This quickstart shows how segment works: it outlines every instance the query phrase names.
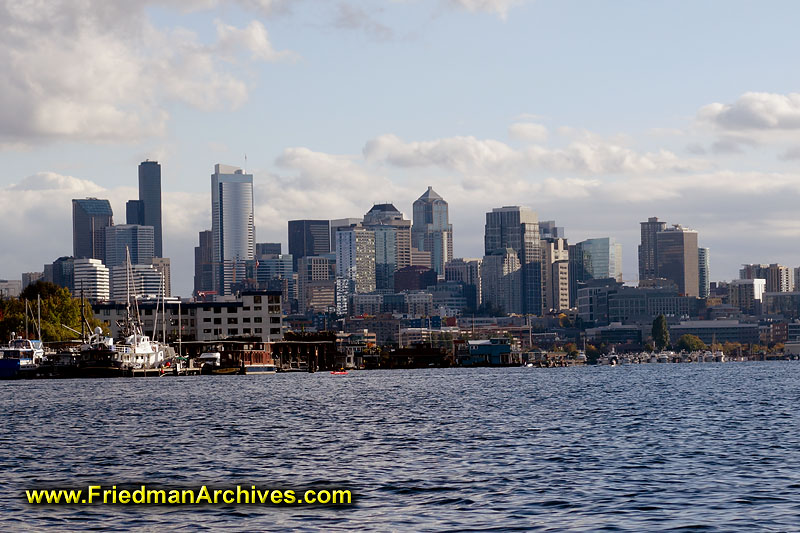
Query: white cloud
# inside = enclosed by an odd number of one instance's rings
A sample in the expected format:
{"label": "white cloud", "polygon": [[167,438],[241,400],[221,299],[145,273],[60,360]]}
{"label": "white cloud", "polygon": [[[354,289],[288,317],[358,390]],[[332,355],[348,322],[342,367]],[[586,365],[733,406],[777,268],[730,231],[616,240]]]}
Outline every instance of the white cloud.
{"label": "white cloud", "polygon": [[[0,143],[8,145],[58,139],[100,141],[134,140],[164,133],[168,117],[166,106],[173,99],[204,109],[235,108],[246,100],[249,88],[240,78],[240,67],[229,60],[241,50],[247,52],[252,60],[273,61],[287,58],[290,53],[276,51],[271,45],[265,27],[256,20],[241,28],[218,24],[218,41],[209,45],[202,43],[194,33],[181,28],[163,29],[152,25],[145,9],[151,1],[107,2],[103,0],[64,0],[19,2],[12,0],[0,0],[0,22],[5,30],[0,35],[0,69],[11,74],[1,78],[0,85],[3,105],[0,109]],[[212,3],[199,0],[172,4],[185,9],[208,8]],[[273,9],[277,2],[245,2],[254,8]]]}
{"label": "white cloud", "polygon": [[543,142],[547,140],[548,136],[548,130],[545,125],[529,122],[517,122],[510,125],[509,128],[509,135],[513,138],[531,142]]}
{"label": "white cloud", "polygon": [[800,128],[800,93],[781,94],[757,92],[746,92],[731,104],[713,103],[705,106],[699,110],[697,119],[702,123],[709,124],[718,129],[725,131],[771,130],[794,130]]}
{"label": "white cloud", "polygon": [[524,3],[524,0],[449,0],[449,3],[463,9],[472,12],[485,12],[497,15],[502,18],[505,19],[510,9],[515,6]]}

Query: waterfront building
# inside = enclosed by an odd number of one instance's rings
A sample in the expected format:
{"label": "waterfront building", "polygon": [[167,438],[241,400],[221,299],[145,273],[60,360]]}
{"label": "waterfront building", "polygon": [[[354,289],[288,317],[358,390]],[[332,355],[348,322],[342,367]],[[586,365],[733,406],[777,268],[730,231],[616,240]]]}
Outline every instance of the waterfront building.
{"label": "waterfront building", "polygon": [[656,233],[657,253],[656,251],[657,276],[673,281],[678,287],[680,293],[687,296],[699,296],[699,270],[698,247],[698,235],[696,231],[685,228],[679,225],[674,225]]}
{"label": "waterfront building", "polygon": [[699,285],[698,290],[698,296],[701,298],[708,298],[710,291],[710,273],[709,248],[698,248],[698,281]]}
{"label": "waterfront building", "polygon": [[759,342],[759,327],[757,323],[741,323],[736,320],[702,320],[698,321],[685,321],[669,326],[670,339],[678,339],[685,334],[695,335],[706,344],[731,342],[731,343],[754,344]]}
{"label": "waterfront building", "polygon": [[248,261],[253,261],[255,257],[255,232],[254,219],[253,178],[252,174],[246,174],[240,169],[232,166],[217,164],[211,177],[212,191],[212,230],[214,289],[221,296],[230,295],[232,285],[247,278],[246,265]]}
{"label": "waterfront building", "polygon": [[447,202],[429,186],[426,192],[421,195],[413,204],[413,224],[411,229],[412,239],[411,245],[419,250],[430,252],[432,268],[441,279],[445,278],[445,264],[453,258],[453,230],[449,220],[449,208]]}
{"label": "waterfront building", "polygon": [[87,198],[85,199],[72,199],[73,213],[73,257],[78,258],[89,258],[105,260],[105,228],[113,225],[113,212],[109,201],[105,199]]}
{"label": "waterfront building", "polygon": [[196,296],[200,293],[212,292],[214,289],[214,280],[213,243],[212,230],[199,231],[199,246],[195,247],[194,276],[194,295]]}
{"label": "waterfront building", "polygon": [[127,254],[130,253],[130,261],[134,264],[152,264],[154,256],[154,228],[150,226],[132,225],[123,225],[105,227],[105,264],[109,269],[122,264],[127,260]]}
{"label": "waterfront building", "polygon": [[732,306],[736,307],[744,313],[751,315],[757,315],[761,313],[761,304],[766,285],[766,280],[762,279],[740,279],[731,281],[728,286],[728,303]]}
{"label": "waterfront building", "polygon": [[740,279],[764,279],[766,283],[765,292],[789,292],[794,289],[792,272],[790,268],[779,264],[743,264],[740,270]]}
{"label": "waterfront building", "polygon": [[163,257],[162,232],[161,165],[155,161],[146,160],[138,166],[139,190],[139,201],[141,205],[140,225],[154,227],[154,257]]}
{"label": "waterfront building", "polygon": [[292,220],[288,222],[288,252],[293,258],[293,267],[296,271],[298,262],[301,258],[308,256],[318,256],[332,252],[330,237],[330,226],[328,220]]}
{"label": "waterfront building", "polygon": [[[484,302],[489,294],[495,303],[502,302],[509,306],[505,308],[507,313],[516,312],[538,315],[542,313],[544,301],[542,290],[542,255],[537,214],[526,207],[514,206],[505,206],[486,213],[484,271],[488,267],[487,258],[493,256],[490,275],[483,275],[483,281],[492,279],[492,289],[484,287],[482,291]],[[500,299],[490,295],[493,289],[512,281],[517,285],[505,287],[512,291]],[[519,275],[512,273],[513,263],[503,259],[508,249],[512,249],[517,256],[519,267]],[[493,278],[499,274],[502,278]]]}
{"label": "waterfront building", "polygon": [[481,306],[481,282],[482,258],[457,258],[448,262],[445,266],[445,280],[449,282],[462,282],[465,286],[465,296],[467,299],[467,306],[475,312]]}
{"label": "waterfront building", "polygon": [[641,242],[638,248],[639,262],[639,280],[647,280],[659,277],[657,265],[657,249],[658,243],[657,238],[657,234],[666,229],[666,222],[659,221],[657,217],[650,217],[647,222],[640,222]]}
{"label": "waterfront building", "polygon": [[74,260],[74,283],[79,297],[82,294],[88,301],[104,301],[109,299],[110,295],[110,285],[109,270],[100,259],[79,258]]}

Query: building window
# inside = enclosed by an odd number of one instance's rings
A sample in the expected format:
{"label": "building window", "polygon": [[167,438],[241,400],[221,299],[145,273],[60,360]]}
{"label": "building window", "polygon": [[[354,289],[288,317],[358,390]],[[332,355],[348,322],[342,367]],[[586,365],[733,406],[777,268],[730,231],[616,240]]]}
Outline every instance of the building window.
{"label": "building window", "polygon": [[263,303],[260,295],[255,295],[253,298],[253,302],[259,304]]}
{"label": "building window", "polygon": [[262,332],[262,328],[255,328],[255,330],[254,330],[256,334],[261,334]]}
{"label": "building window", "polygon": [[244,306],[243,309],[245,311],[250,311],[251,307],[250,309],[250,306]]}
{"label": "building window", "polygon": [[243,330],[243,334],[249,334],[251,333],[251,329],[249,328],[244,328]]}
{"label": "building window", "polygon": [[278,295],[269,295],[268,298],[268,303],[273,304],[279,304],[280,302],[280,296]]}
{"label": "building window", "polygon": [[215,307],[214,309],[214,313],[216,314],[220,314],[222,312],[222,308],[220,307]]}
{"label": "building window", "polygon": [[227,319],[227,323],[230,324],[236,324],[238,323],[238,319],[235,317],[230,317]]}
{"label": "building window", "polygon": [[203,320],[203,322],[211,322],[211,318],[209,317],[204,317]]}
{"label": "building window", "polygon": [[254,306],[254,311],[261,311],[262,309],[262,307],[260,306]]}
{"label": "building window", "polygon": [[256,317],[254,317],[253,320],[256,323],[261,323],[262,321],[262,317],[258,316]]}
{"label": "building window", "polygon": [[249,317],[243,317],[243,323],[249,323],[251,322],[251,318]]}
{"label": "building window", "polygon": [[221,318],[214,318],[214,324],[217,325],[221,324]]}
{"label": "building window", "polygon": [[204,329],[203,332],[205,334],[211,334],[212,329]]}
{"label": "building window", "polygon": [[270,323],[273,324],[280,324],[280,317],[276,317],[272,316],[274,317],[270,317]]}
{"label": "building window", "polygon": [[270,331],[270,335],[280,335],[280,328],[271,328]]}
{"label": "building window", "polygon": [[228,329],[228,335],[237,335],[238,333],[238,329],[236,328],[231,328],[233,329]]}

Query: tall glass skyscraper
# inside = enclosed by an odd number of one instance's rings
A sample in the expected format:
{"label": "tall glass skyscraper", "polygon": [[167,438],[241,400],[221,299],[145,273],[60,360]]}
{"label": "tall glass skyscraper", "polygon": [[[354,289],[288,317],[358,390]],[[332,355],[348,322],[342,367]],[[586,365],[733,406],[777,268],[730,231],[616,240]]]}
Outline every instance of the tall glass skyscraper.
{"label": "tall glass skyscraper", "polygon": [[110,268],[127,263],[127,253],[130,253],[131,264],[152,264],[154,255],[154,231],[152,226],[131,225],[127,224],[107,227],[105,231],[106,240],[105,265]]}
{"label": "tall glass skyscraper", "polygon": [[86,199],[73,199],[73,257],[78,258],[89,258],[105,260],[105,228],[113,225],[113,212],[109,201],[105,199],[88,198]]}
{"label": "tall glass skyscraper", "polygon": [[453,258],[452,226],[449,222],[449,208],[447,202],[429,186],[426,192],[421,195],[413,204],[412,246],[420,250],[430,252],[432,268],[436,271],[438,276],[443,279],[445,275],[445,264]]}
{"label": "tall glass skyscraper", "polygon": [[[139,201],[141,205],[139,209],[140,220],[136,223],[154,228],[154,256],[163,258],[162,236],[161,178],[161,165],[157,162],[148,160],[139,164]],[[132,224],[132,219],[127,222]],[[136,209],[132,205],[131,209]]]}
{"label": "tall glass skyscraper", "polygon": [[293,267],[296,272],[298,262],[302,257],[323,255],[331,252],[330,228],[328,220],[292,220],[288,222],[288,253],[292,255],[293,259]]}
{"label": "tall glass skyscraper", "polygon": [[211,177],[212,193],[212,226],[214,277],[214,288],[218,295],[231,295],[231,286],[246,277],[246,262],[254,260],[255,254],[254,202],[253,195],[253,175],[244,173],[240,168],[227,165],[217,164]]}

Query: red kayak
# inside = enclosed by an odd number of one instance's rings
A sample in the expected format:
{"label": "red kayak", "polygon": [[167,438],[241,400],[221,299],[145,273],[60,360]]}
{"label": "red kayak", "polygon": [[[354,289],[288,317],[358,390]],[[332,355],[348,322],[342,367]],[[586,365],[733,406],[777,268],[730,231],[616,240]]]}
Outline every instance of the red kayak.
{"label": "red kayak", "polygon": [[333,375],[346,375],[349,373],[346,371],[331,371],[330,373]]}

